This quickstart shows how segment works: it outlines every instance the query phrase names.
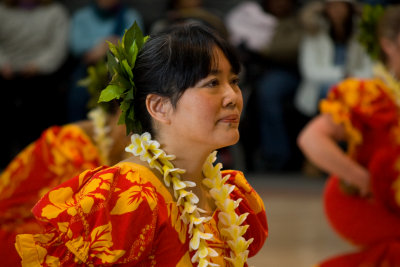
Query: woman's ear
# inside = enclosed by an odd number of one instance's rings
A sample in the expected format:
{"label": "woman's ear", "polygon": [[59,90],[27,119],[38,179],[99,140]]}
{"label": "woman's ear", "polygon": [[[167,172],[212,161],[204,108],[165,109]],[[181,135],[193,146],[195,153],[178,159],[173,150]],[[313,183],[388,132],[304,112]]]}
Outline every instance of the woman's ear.
{"label": "woman's ear", "polygon": [[163,124],[169,124],[170,120],[169,115],[172,109],[172,105],[170,101],[167,97],[165,97],[155,94],[148,94],[146,98],[146,106],[149,113],[154,120],[159,122]]}

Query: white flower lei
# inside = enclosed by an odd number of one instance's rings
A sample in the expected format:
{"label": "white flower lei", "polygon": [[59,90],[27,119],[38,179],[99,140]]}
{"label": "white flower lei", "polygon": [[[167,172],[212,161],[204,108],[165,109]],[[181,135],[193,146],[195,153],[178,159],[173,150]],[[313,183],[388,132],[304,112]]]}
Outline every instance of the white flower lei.
{"label": "white flower lei", "polygon": [[398,106],[400,106],[400,82],[394,74],[389,72],[387,68],[381,63],[376,63],[373,69],[375,75],[383,80],[389,88]]}
{"label": "white flower lei", "polygon": [[95,141],[103,164],[108,165],[110,164],[109,159],[109,154],[113,145],[113,139],[108,136],[111,130],[109,126],[107,126],[107,114],[102,108],[98,107],[91,110],[88,114],[88,118],[92,121],[94,128],[94,141]]}
{"label": "white flower lei", "polygon": [[[207,257],[215,257],[219,254],[213,249],[208,246],[206,240],[211,240],[214,234],[206,233],[204,228],[203,223],[211,220],[211,217],[203,217],[199,214],[206,212],[195,205],[199,202],[199,198],[191,191],[187,191],[188,188],[197,186],[194,182],[181,180],[181,174],[185,173],[184,169],[175,168],[171,162],[176,157],[173,155],[168,155],[160,148],[160,144],[156,141],[151,139],[151,135],[146,132],[141,135],[135,134],[131,136],[131,144],[125,150],[136,156],[140,156],[140,160],[148,162],[149,166],[156,169],[163,175],[164,183],[168,187],[172,184],[175,197],[177,201],[177,205],[183,207],[183,211],[181,217],[182,221],[189,226],[188,234],[191,239],[189,243],[189,249],[196,251],[191,260],[193,263],[198,262],[198,267],[215,266],[220,266],[208,261]],[[213,165],[216,159],[216,150],[208,156],[203,168],[203,173],[205,177],[202,182],[210,189],[210,194],[214,200],[217,207],[220,211],[218,215],[219,220],[218,227],[222,236],[226,239],[231,251],[230,257],[224,257],[227,261],[231,262],[234,267],[244,266],[247,260],[249,251],[247,250],[254,238],[247,240],[243,237],[249,225],[241,226],[247,217],[248,213],[242,214],[238,216],[235,211],[242,199],[234,201],[229,197],[231,192],[235,189],[234,185],[224,184],[229,178],[229,174],[222,179],[221,172],[222,164],[220,163]]]}

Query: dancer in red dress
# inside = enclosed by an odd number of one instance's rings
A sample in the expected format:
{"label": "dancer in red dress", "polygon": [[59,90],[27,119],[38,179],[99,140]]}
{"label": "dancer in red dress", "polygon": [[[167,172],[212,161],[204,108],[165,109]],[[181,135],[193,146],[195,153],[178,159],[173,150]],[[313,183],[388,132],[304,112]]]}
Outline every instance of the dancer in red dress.
{"label": "dancer in red dress", "polygon": [[[374,67],[374,77],[370,79],[347,79],[334,86],[327,97],[320,105],[321,113],[307,125],[298,138],[299,145],[307,157],[323,170],[332,174],[327,181],[324,193],[324,206],[328,220],[335,231],[342,237],[356,246],[356,251],[337,256],[320,263],[319,267],[390,266],[400,266],[400,99],[400,5],[386,8],[378,26],[378,32],[381,55],[381,62]],[[347,153],[337,144],[341,141],[346,141]]]}

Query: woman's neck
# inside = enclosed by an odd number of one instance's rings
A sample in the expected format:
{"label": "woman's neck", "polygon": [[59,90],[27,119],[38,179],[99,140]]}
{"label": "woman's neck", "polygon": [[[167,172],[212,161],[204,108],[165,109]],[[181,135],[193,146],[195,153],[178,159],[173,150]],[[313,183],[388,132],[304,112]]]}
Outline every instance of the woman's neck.
{"label": "woman's neck", "polygon": [[161,148],[168,154],[176,155],[176,159],[172,161],[174,165],[177,168],[185,169],[186,171],[183,177],[185,180],[189,180],[194,182],[200,185],[203,178],[202,170],[204,163],[212,150],[208,150],[201,146],[194,144],[190,141],[186,141],[176,137],[177,136],[169,137],[164,135],[154,138],[161,144]]}

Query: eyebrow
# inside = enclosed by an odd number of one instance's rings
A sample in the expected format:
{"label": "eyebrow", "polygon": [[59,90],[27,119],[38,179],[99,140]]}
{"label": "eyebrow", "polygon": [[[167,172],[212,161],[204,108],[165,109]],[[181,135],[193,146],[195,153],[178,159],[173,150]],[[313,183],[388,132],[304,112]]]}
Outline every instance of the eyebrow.
{"label": "eyebrow", "polygon": [[[215,75],[221,73],[222,71],[218,69],[212,69],[209,73],[209,75]],[[229,72],[234,74],[232,67]]]}
{"label": "eyebrow", "polygon": [[213,75],[221,73],[221,70],[216,69],[212,69],[209,74],[212,74]]}

